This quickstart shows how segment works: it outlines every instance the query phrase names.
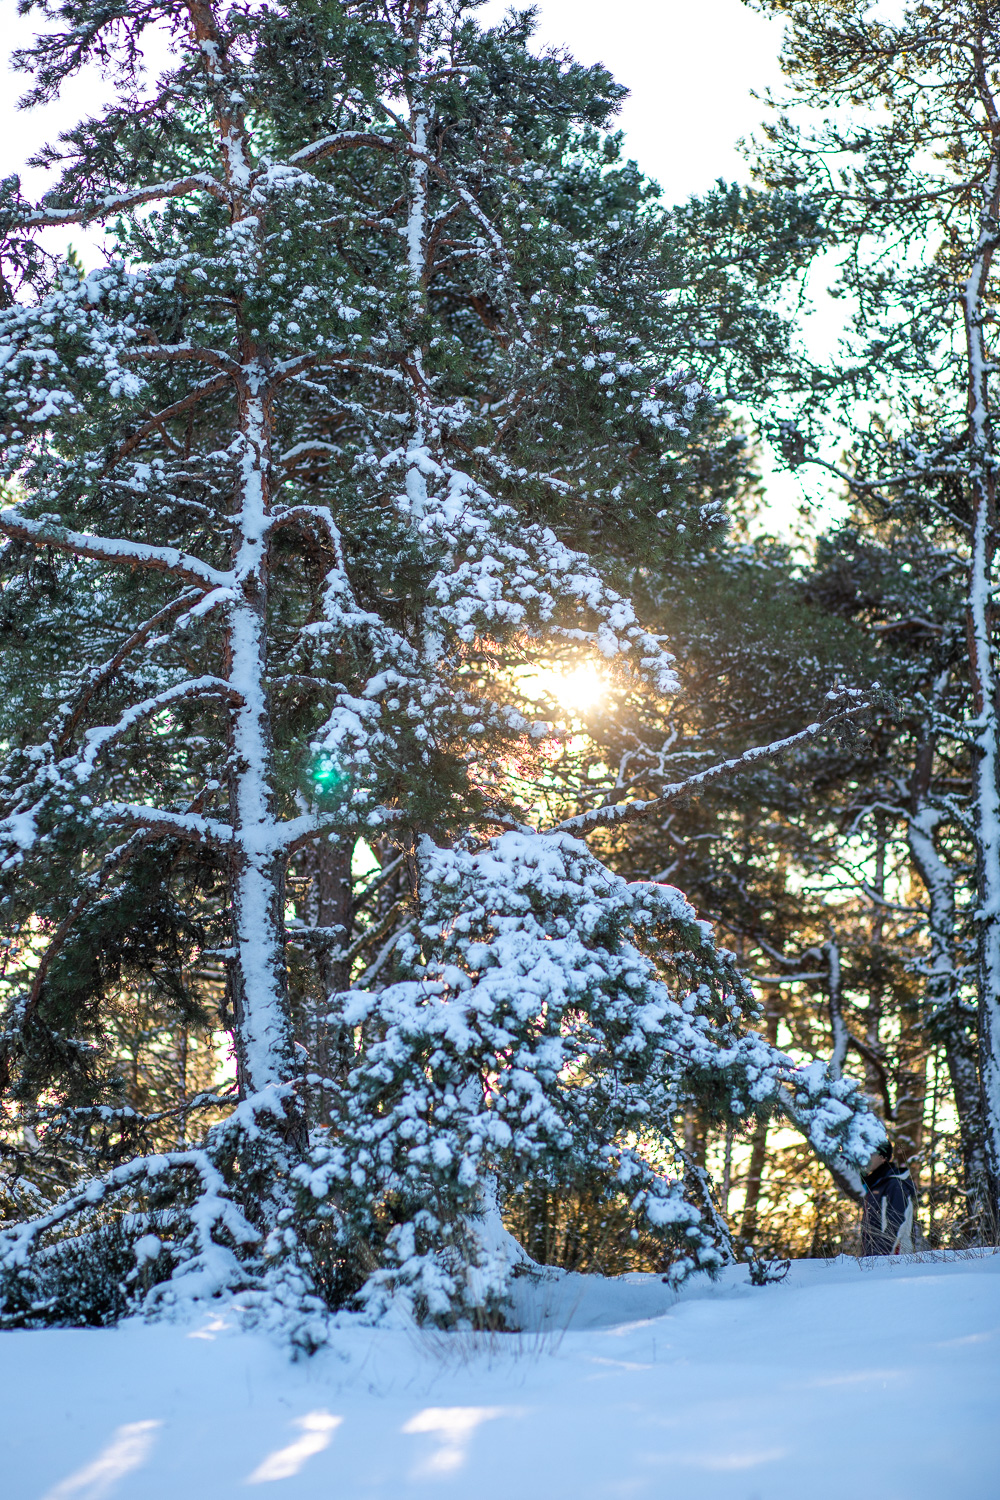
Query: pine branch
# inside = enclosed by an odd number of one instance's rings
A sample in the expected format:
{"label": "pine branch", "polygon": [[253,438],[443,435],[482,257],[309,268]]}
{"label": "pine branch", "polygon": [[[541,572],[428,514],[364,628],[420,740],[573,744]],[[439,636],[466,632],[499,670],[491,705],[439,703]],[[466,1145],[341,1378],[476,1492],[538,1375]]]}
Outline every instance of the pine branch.
{"label": "pine branch", "polygon": [[94,695],[108,683],[128,656],[139,646],[143,644],[157,627],[200,597],[197,588],[185,592],[148,619],[133,632],[112,657],[94,670],[79,697],[71,715],[59,733],[56,744],[61,747],[67,744]]}
{"label": "pine branch", "polygon": [[14,539],[26,541],[38,546],[99,561],[169,573],[184,582],[216,588],[232,588],[236,580],[234,573],[221,571],[193,556],[177,549],[71,531],[49,522],[36,521],[24,516],[14,507],[4,507],[0,512],[0,532]]}
{"label": "pine branch", "polygon": [[113,194],[66,209],[39,207],[13,219],[7,227],[17,230],[58,226],[86,225],[98,220],[108,218],[160,199],[177,197],[197,191],[206,191],[222,202],[228,202],[229,196],[224,185],[207,173],[196,173],[183,178],[145,186],[127,193]]}
{"label": "pine branch", "polygon": [[203,346],[188,344],[167,345],[153,342],[120,352],[119,359],[121,363],[129,363],[140,360],[151,360],[178,363],[202,363],[225,371],[229,380],[238,385],[245,385],[245,373],[241,365],[222,352]]}
{"label": "pine branch", "polygon": [[189,842],[204,843],[228,850],[234,843],[234,833],[231,826],[218,820],[191,813],[174,813],[167,810],[134,803],[107,802],[92,809],[96,819],[101,817],[147,831],[151,836],[176,838]]}
{"label": "pine branch", "polygon": [[673,799],[748,768],[760,761],[775,758],[794,748],[812,741],[841,723],[870,708],[872,700],[865,698],[841,709],[824,720],[815,722],[795,734],[762,746],[752,747],[738,756],[719,763],[665,789],[656,797],[640,802],[620,802],[608,804],[565,820],[545,831],[550,833],[563,832],[577,833],[601,826],[616,826],[637,821],[660,811]]}
{"label": "pine branch", "polygon": [[310,164],[349,149],[368,147],[394,155],[406,149],[405,143],[395,138],[374,135],[368,132],[339,132],[321,138],[293,153],[279,169],[282,183],[287,181],[286,166],[298,167]]}
{"label": "pine branch", "polygon": [[193,699],[210,697],[222,699],[237,707],[243,703],[243,697],[233,685],[223,679],[207,675],[200,678],[189,679],[130,706],[114,725],[97,727],[88,731],[84,736],[85,750],[74,764],[62,768],[69,769],[81,783],[89,778],[95,767],[99,755],[138,723],[167,707]]}
{"label": "pine branch", "polygon": [[143,443],[144,439],[156,428],[162,429],[167,421],[192,409],[205,397],[227,387],[232,382],[229,372],[208,379],[180,399],[152,415],[134,431],[127,438],[109,457],[104,471],[107,475],[125,458]]}

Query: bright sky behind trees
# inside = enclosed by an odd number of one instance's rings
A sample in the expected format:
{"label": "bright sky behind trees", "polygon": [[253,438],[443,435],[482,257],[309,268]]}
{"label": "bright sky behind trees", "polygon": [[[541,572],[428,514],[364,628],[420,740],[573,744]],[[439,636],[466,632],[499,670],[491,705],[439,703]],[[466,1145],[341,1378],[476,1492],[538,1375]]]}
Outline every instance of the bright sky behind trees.
{"label": "bright sky behind trees", "polygon": [[[619,117],[628,153],[659,183],[668,202],[677,202],[708,189],[716,179],[749,182],[750,170],[738,142],[753,135],[766,112],[762,97],[768,89],[778,90],[782,79],[778,61],[783,25],[752,10],[741,0],[582,0],[539,0],[538,45],[566,47],[581,63],[603,62],[630,92]],[[801,478],[776,467],[767,449],[761,455],[768,502],[764,528],[785,531],[795,527],[802,504],[808,499]],[[835,340],[839,319],[824,296],[810,332]],[[488,0],[482,15],[493,21],[509,9],[509,0]],[[817,489],[813,472],[811,494]]]}
{"label": "bright sky behind trees", "polygon": [[[538,38],[542,44],[566,46],[582,63],[603,62],[631,92],[620,116],[630,153],[661,185],[668,200],[677,201],[706,189],[718,176],[746,182],[749,168],[736,147],[739,138],[752,132],[762,116],[761,104],[751,96],[777,84],[780,76],[777,59],[783,28],[736,0],[580,0],[540,0]],[[483,14],[493,19],[508,9],[507,0],[489,0]]]}

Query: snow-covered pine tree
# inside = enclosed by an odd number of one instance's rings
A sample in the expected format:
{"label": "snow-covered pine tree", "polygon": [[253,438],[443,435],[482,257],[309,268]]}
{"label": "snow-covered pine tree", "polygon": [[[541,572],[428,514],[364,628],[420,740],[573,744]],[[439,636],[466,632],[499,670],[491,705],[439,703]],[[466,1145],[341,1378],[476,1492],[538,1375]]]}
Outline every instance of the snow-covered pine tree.
{"label": "snow-covered pine tree", "polygon": [[502,1304],[513,1255],[495,1213],[495,1193],[511,1199],[531,1185],[570,1189],[583,1178],[602,1184],[607,1211],[659,1242],[677,1284],[693,1270],[716,1271],[735,1253],[705,1172],[685,1151],[680,1125],[693,1105],[715,1120],[747,1120],[778,1111],[802,1130],[821,1157],[858,1159],[879,1126],[861,1110],[854,1085],[830,1078],[823,1066],[799,1069],[746,1024],[756,1009],[730,953],[716,951],[710,931],[674,887],[616,877],[583,843],[564,834],[511,831],[477,849],[420,847],[421,911],[415,931],[401,946],[400,977],[384,988],[339,996],[342,1022],[372,1030],[342,1100],[342,1123],[297,1176],[313,1197],[335,1207],[345,1236],[372,1239],[372,1216],[391,1214],[384,1266],[369,1278],[363,1295],[377,1306],[401,1291],[418,1315],[438,1316]]}
{"label": "snow-covered pine tree", "polygon": [[[42,226],[102,223],[114,237],[107,264],[84,275],[71,263],[3,314],[5,534],[30,571],[43,556],[55,582],[23,617],[39,630],[41,693],[26,725],[8,727],[3,867],[25,957],[3,1042],[15,1091],[40,1030],[70,1046],[67,1016],[46,1011],[68,934],[106,901],[141,851],[193,850],[227,885],[229,931],[213,948],[226,964],[241,1100],[200,1146],[129,1158],[6,1234],[4,1254],[29,1307],[52,1240],[123,1208],[151,1298],[241,1290],[309,1310],[314,1289],[415,1279],[428,1312],[488,1305],[501,1291],[475,1219],[492,1178],[509,1170],[516,1142],[546,1172],[571,1157],[604,1162],[611,1192],[635,1186],[634,1212],[693,1247],[679,1266],[717,1263],[725,1235],[701,1178],[686,1189],[640,1160],[639,1125],[667,1139],[679,1078],[714,1080],[721,1109],[788,1107],[806,1114],[819,1148],[863,1158],[874,1131],[851,1088],[795,1069],[757,1039],[739,1040],[752,1009],[735,973],[674,893],[618,883],[583,846],[515,828],[504,775],[546,733],[496,665],[569,645],[596,652],[659,695],[675,681],[668,653],[569,538],[628,528],[648,541],[719,520],[689,479],[711,443],[712,403],[652,336],[667,299],[642,294],[652,191],[598,134],[621,95],[604,72],[528,53],[528,17],[482,33],[461,3],[285,5],[256,10],[192,0],[143,8],[69,0],[24,61],[41,101],[90,58],[117,69],[118,100],[54,148],[60,182],[37,208],[6,197],[12,255]],[[394,846],[410,880],[404,908],[357,996],[333,1003],[341,1068],[327,1080],[297,1039],[286,971],[286,904],[297,874],[320,871],[327,895],[294,929],[298,946],[351,975],[335,894],[359,837]],[[137,70],[147,27],[169,42],[172,66],[151,84]],[[311,1089],[330,1092],[318,1143],[309,1143]],[[657,932],[675,948],[661,978],[651,946]],[[525,964],[536,974],[529,1004],[514,1003]],[[502,1120],[534,1098],[538,1122]]]}
{"label": "snow-covered pine tree", "polygon": [[[914,782],[913,858],[927,889],[937,931],[938,986],[949,1008],[959,986],[951,893],[966,880],[965,837],[973,844],[978,1062],[989,1217],[995,1226],[1000,1198],[1000,787],[994,595],[997,545],[992,325],[997,300],[996,254],[1000,216],[1000,80],[996,65],[1000,20],[995,4],[959,0],[940,13],[924,4],[909,4],[895,22],[876,18],[860,0],[837,6],[767,0],[788,25],[783,61],[795,102],[814,112],[801,124],[793,109],[769,125],[760,163],[762,179],[772,187],[809,195],[840,254],[839,288],[852,307],[848,335],[834,369],[815,369],[798,419],[785,424],[783,440],[790,463],[819,462],[835,473],[878,527],[894,526],[921,535],[926,567],[932,567],[955,612],[947,629],[965,648],[942,661],[942,680],[922,689],[926,765]],[[943,768],[968,751],[972,793],[956,796]],[[838,462],[845,429],[853,444],[847,466]],[[959,1015],[956,1036],[961,1052],[965,1028]]]}

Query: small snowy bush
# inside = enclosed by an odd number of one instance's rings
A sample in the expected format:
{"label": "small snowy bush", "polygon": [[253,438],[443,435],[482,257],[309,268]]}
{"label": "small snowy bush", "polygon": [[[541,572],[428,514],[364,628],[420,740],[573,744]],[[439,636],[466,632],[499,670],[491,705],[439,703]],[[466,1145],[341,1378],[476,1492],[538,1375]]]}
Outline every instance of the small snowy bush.
{"label": "small snowy bush", "polygon": [[[357,1058],[338,1122],[296,1177],[350,1234],[381,1240],[384,1263],[370,1275],[361,1296],[376,1311],[401,1292],[419,1317],[443,1318],[488,1313],[503,1302],[512,1256],[510,1241],[497,1231],[491,1185],[509,1195],[531,1180],[566,1186],[585,1176],[598,1184],[638,1234],[653,1235],[669,1256],[676,1283],[694,1270],[717,1271],[732,1255],[728,1232],[713,1203],[709,1183],[674,1134],[674,1122],[694,1103],[718,1117],[745,1119],[759,1109],[804,1107],[829,1130],[831,1100],[781,1054],[745,1026],[755,1007],[730,955],[719,950],[680,893],[667,885],[628,882],[610,872],[585,845],[569,836],[509,832],[478,850],[439,849],[426,838],[420,849],[421,907],[418,927],[400,943],[399,976],[380,992],[347,992],[338,997],[335,1019],[356,1037]],[[854,1117],[844,1106],[841,1129]]]}

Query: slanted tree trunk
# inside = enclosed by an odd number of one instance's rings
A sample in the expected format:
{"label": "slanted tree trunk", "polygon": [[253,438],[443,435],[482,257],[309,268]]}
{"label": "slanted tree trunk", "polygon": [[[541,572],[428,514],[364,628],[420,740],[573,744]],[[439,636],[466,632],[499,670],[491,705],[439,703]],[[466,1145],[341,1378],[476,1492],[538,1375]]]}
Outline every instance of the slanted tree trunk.
{"label": "slanted tree trunk", "polygon": [[[827,989],[828,1007],[831,1026],[832,1045],[829,1072],[835,1080],[841,1077],[848,1050],[852,1040],[843,1012],[842,970],[840,943],[832,936],[824,948],[828,966]],[[861,1202],[862,1186],[858,1168],[842,1160],[827,1161],[827,1166],[839,1190],[854,1202]]]}

